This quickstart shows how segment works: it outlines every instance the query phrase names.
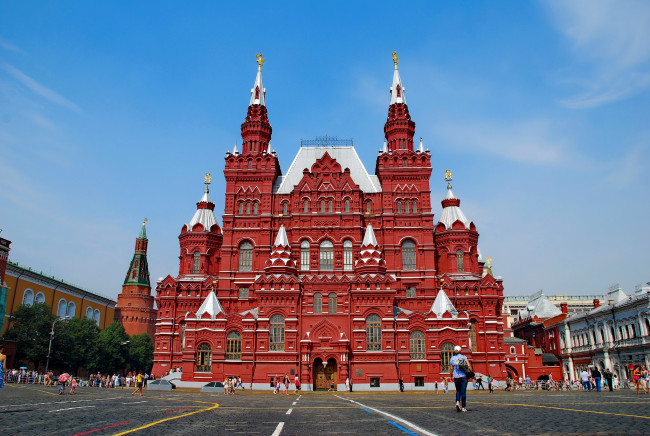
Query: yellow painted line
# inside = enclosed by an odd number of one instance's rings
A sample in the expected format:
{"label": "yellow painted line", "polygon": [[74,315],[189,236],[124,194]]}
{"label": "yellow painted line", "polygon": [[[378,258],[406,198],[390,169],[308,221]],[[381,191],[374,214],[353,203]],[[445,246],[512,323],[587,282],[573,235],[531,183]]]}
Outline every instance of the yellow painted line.
{"label": "yellow painted line", "polygon": [[162,423],[165,422],[182,418],[193,415],[198,413],[210,411],[215,409],[219,407],[218,403],[213,405],[213,406],[195,411],[187,413],[177,416],[163,419],[132,429],[123,432],[117,433],[113,436],[119,436],[128,434],[149,428]]}
{"label": "yellow painted line", "polygon": [[195,400],[179,398],[174,398],[154,397],[148,397],[148,398],[164,400],[168,401],[185,402],[193,402],[205,404],[215,404],[214,402],[210,402]]}
{"label": "yellow painted line", "polygon": [[501,406],[515,406],[537,408],[541,408],[557,410],[578,412],[587,413],[609,415],[629,417],[645,419],[650,419],[650,416],[635,415],[610,412],[606,412],[589,410],[573,409],[561,407],[547,406],[540,405],[520,404],[494,403],[476,402],[472,402],[478,404]]}

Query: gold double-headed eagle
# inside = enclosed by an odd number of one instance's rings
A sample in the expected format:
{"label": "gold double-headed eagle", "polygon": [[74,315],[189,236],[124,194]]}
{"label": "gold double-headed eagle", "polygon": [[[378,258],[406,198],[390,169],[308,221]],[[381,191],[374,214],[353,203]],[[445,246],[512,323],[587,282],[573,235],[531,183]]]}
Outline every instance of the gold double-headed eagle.
{"label": "gold double-headed eagle", "polygon": [[257,60],[255,61],[258,63],[258,67],[260,70],[262,66],[265,61],[266,60],[262,57],[262,53],[258,53],[256,56]]}
{"label": "gold double-headed eagle", "polygon": [[206,185],[211,184],[211,175],[210,173],[206,173],[206,176],[204,178],[204,182]]}
{"label": "gold double-headed eagle", "polygon": [[398,64],[398,57],[396,51],[394,51],[392,52],[392,56],[395,66],[396,68]]}

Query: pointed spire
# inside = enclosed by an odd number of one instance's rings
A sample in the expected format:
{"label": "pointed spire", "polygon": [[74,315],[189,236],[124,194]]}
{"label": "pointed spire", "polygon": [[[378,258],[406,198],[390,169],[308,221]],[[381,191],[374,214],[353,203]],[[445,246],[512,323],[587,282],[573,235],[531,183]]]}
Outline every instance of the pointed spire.
{"label": "pointed spire", "polygon": [[145,218],[142,225],[139,235],[138,234],[138,239],[147,239],[146,232],[146,227],[145,225],[148,220],[149,219]]}
{"label": "pointed spire", "polygon": [[417,150],[421,153],[424,153],[424,150],[422,138],[420,138],[419,146],[419,150]]}
{"label": "pointed spire", "polygon": [[282,247],[289,246],[289,242],[288,239],[284,225],[281,225],[277,235],[273,246],[276,247]]}
{"label": "pointed spire", "polygon": [[284,274],[297,275],[297,267],[295,262],[291,256],[291,248],[284,225],[281,225],[272,248],[271,254],[269,258],[265,263],[264,269],[267,274]]}
{"label": "pointed spire", "polygon": [[362,244],[359,258],[355,264],[355,269],[357,273],[386,273],[386,264],[382,257],[382,253],[377,242],[372,225],[368,223]]}
{"label": "pointed spire", "polygon": [[384,139],[382,153],[387,153],[388,151],[387,143],[386,139]]}
{"label": "pointed spire", "polygon": [[391,96],[390,105],[398,103],[402,103],[406,104],[406,100],[404,90],[398,68],[398,58],[396,52],[393,52],[394,72],[393,83],[391,87]]}
{"label": "pointed spire", "polygon": [[256,105],[260,105],[265,106],[265,90],[263,86],[262,77],[262,66],[265,60],[262,58],[262,54],[260,52],[257,56],[258,69],[255,81],[252,89],[251,90],[251,98],[249,106]]}
{"label": "pointed spire", "polygon": [[375,247],[378,245],[377,242],[372,225],[368,223],[366,230],[362,244],[362,247],[370,246],[371,245]]}
{"label": "pointed spire", "polygon": [[272,154],[273,152],[273,150],[271,146],[271,142],[269,142],[267,152],[268,154]]}
{"label": "pointed spire", "polygon": [[210,232],[213,226],[217,225],[216,233],[221,232],[214,214],[214,210],[215,204],[210,200],[209,193],[209,184],[211,184],[211,174],[207,173],[204,179],[205,187],[203,196],[197,204],[197,209],[191,220],[187,226],[187,230],[191,232],[193,228],[196,224],[201,224],[203,227],[203,231]]}
{"label": "pointed spire", "polygon": [[448,181],[447,192],[445,198],[441,203],[443,208],[442,212],[440,216],[439,222],[445,225],[446,229],[451,229],[454,222],[461,221],[467,230],[470,228],[470,222],[466,217],[460,208],[460,199],[456,198],[451,188],[452,174],[449,170],[446,170],[445,175],[445,181]]}
{"label": "pointed spire", "polygon": [[431,308],[430,312],[433,312],[437,318],[441,318],[445,312],[449,312],[453,317],[457,316],[458,312],[442,288],[441,288],[438,293]]}
{"label": "pointed spire", "polygon": [[145,224],[148,219],[145,219],[136,240],[134,254],[128,271],[127,272],[123,285],[139,285],[147,287],[150,287],[149,272],[147,258],[147,251],[148,241],[146,235],[146,231]]}
{"label": "pointed spire", "polygon": [[233,149],[233,153],[231,154],[236,155],[238,155],[239,154],[237,146],[237,144],[236,142]]}
{"label": "pointed spire", "polygon": [[218,313],[225,313],[213,289],[206,298],[201,305],[199,309],[196,313],[197,318],[201,318],[205,313],[210,314],[211,318],[215,318]]}

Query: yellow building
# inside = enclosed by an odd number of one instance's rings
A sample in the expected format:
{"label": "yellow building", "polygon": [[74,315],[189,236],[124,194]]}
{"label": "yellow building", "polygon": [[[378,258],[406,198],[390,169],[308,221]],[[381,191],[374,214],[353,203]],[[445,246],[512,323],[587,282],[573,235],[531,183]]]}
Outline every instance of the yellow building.
{"label": "yellow building", "polygon": [[113,323],[116,301],[107,298],[30,269],[8,262],[5,275],[5,282],[8,289],[6,304],[6,317],[4,325],[0,333],[0,337],[4,335],[10,323],[11,315],[22,304],[45,303],[51,307],[52,313],[62,317],[66,316],[93,319],[101,329]]}

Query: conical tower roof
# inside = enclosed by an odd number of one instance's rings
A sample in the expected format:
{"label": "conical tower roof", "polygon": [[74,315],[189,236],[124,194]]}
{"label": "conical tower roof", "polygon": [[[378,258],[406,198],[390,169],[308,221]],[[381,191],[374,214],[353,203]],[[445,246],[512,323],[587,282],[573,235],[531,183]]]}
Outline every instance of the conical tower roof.
{"label": "conical tower roof", "polygon": [[[187,226],[187,231],[191,231],[197,223],[203,225],[203,231],[214,231],[221,234],[221,230],[219,227],[213,211],[214,211],[215,204],[211,200],[209,196],[209,185],[211,182],[211,177],[209,173],[205,176],[205,190],[203,195],[199,202],[197,202],[197,209]],[[216,225],[215,229],[212,228]]]}
{"label": "conical tower roof", "polygon": [[213,289],[205,299],[196,313],[197,318],[200,318],[206,313],[210,315],[213,319],[218,313],[225,313]]}
{"label": "conical tower roof", "polygon": [[443,208],[440,217],[439,222],[445,225],[446,229],[451,229],[454,222],[458,221],[462,222],[466,229],[470,229],[470,222],[460,208],[460,200],[453,193],[451,184],[452,176],[451,172],[447,169],[445,177],[445,180],[448,181],[447,192],[445,198],[441,203]]}
{"label": "conical tower roof", "polygon": [[147,256],[147,245],[148,241],[146,237],[146,218],[136,239],[135,251],[124,281],[123,285],[138,285],[150,288],[150,283]]}
{"label": "conical tower roof", "polygon": [[284,274],[297,275],[297,267],[295,262],[291,256],[291,249],[287,234],[284,225],[281,226],[276,236],[269,259],[266,261],[264,269],[267,274]]}
{"label": "conical tower roof", "polygon": [[432,306],[430,312],[434,313],[437,318],[441,318],[445,312],[449,312],[453,317],[457,316],[458,312],[446,294],[443,289],[440,289]]}
{"label": "conical tower roof", "polygon": [[359,257],[355,265],[355,269],[357,273],[386,273],[386,265],[379,247],[372,225],[368,223],[364,236]]}

